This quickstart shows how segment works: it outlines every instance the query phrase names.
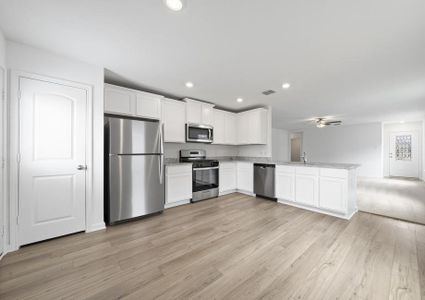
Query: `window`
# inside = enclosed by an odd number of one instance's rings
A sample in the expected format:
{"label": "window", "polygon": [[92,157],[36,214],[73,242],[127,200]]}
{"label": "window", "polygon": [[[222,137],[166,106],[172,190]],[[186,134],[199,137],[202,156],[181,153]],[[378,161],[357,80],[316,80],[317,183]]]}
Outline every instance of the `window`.
{"label": "window", "polygon": [[399,135],[401,136],[396,136],[396,140],[395,147],[396,145],[395,153],[396,151],[395,159],[398,160],[407,161],[411,161],[412,159],[412,136],[410,135]]}

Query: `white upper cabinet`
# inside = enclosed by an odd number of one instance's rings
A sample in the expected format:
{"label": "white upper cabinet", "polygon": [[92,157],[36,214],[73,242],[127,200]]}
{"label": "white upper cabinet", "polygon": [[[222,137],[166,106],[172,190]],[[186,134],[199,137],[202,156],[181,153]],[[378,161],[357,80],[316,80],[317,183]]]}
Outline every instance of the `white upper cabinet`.
{"label": "white upper cabinet", "polygon": [[187,98],[183,99],[185,100],[187,106],[186,115],[186,122],[189,123],[208,125],[214,126],[214,113],[213,109],[214,105],[194,100]]}
{"label": "white upper cabinet", "polygon": [[164,96],[139,91],[125,88],[108,84],[105,84],[105,113],[124,115],[147,118],[160,120],[161,115],[161,100]]}
{"label": "white upper cabinet", "polygon": [[186,111],[186,103],[179,101],[164,98],[162,101],[162,121],[164,128],[164,142],[185,143],[185,133]]}
{"label": "white upper cabinet", "polygon": [[162,100],[163,96],[161,96],[149,93],[139,92],[137,93],[136,102],[136,115],[138,116],[156,119],[160,119],[161,117],[161,98]]}
{"label": "white upper cabinet", "polygon": [[105,113],[119,114],[128,115],[132,115],[135,113],[136,97],[137,94],[133,91],[115,86],[107,84],[105,84],[105,93],[104,95],[105,99],[104,106]]}
{"label": "white upper cabinet", "polygon": [[259,108],[243,112],[237,114],[237,140],[239,145],[252,144],[267,144],[267,139],[268,131],[267,133],[268,123],[268,110],[263,108]]}
{"label": "white upper cabinet", "polygon": [[214,144],[237,145],[236,136],[236,114],[230,112],[214,109],[214,125],[213,123],[214,131]]}
{"label": "white upper cabinet", "polygon": [[226,141],[226,131],[227,129],[225,123],[226,116],[226,112],[221,110],[214,109],[214,121],[213,128],[214,126],[213,134],[214,144],[227,144]]}
{"label": "white upper cabinet", "polygon": [[235,145],[237,144],[236,133],[237,129],[237,125],[236,114],[234,113],[229,112],[225,112],[225,143],[231,145]]}

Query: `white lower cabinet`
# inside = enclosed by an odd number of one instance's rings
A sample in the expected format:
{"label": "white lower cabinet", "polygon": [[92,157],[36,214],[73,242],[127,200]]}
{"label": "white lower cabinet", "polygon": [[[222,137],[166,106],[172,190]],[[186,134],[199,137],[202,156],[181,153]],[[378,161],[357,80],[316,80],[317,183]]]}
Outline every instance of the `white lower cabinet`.
{"label": "white lower cabinet", "polygon": [[343,170],[321,169],[320,174],[320,198],[319,207],[336,212],[344,212],[347,210],[348,198],[348,189],[349,185],[348,178],[348,170]]}
{"label": "white lower cabinet", "polygon": [[318,207],[318,183],[319,185],[318,177],[313,175],[296,175],[296,185],[295,200],[296,202],[314,207]]}
{"label": "white lower cabinet", "polygon": [[306,168],[307,167],[296,167],[296,180],[295,201],[299,203],[315,207],[319,206],[318,205],[319,189],[319,169],[310,167]]}
{"label": "white lower cabinet", "polygon": [[236,164],[237,170],[237,189],[243,192],[246,192],[252,194],[253,192],[253,163],[251,162],[242,162],[238,161]]}
{"label": "white lower cabinet", "polygon": [[236,162],[220,162],[219,169],[219,189],[220,195],[223,194],[229,193],[235,191],[237,187],[237,181]]}
{"label": "white lower cabinet", "polygon": [[166,166],[165,191],[165,207],[167,208],[183,204],[189,203],[192,196],[192,164],[182,164],[180,165],[172,165]]}
{"label": "white lower cabinet", "polygon": [[275,189],[277,198],[291,201],[295,201],[295,168],[288,166],[281,166],[277,165],[276,168]]}
{"label": "white lower cabinet", "polygon": [[357,211],[356,196],[356,170],[335,169],[327,168],[305,167],[299,166],[295,167],[291,166],[276,166],[276,196],[279,202],[291,205],[348,219]]}

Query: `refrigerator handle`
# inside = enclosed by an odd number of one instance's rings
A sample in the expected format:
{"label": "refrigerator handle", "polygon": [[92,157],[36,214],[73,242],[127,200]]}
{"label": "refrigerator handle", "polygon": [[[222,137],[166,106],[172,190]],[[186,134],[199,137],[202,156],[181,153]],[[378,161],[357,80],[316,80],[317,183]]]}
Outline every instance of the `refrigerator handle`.
{"label": "refrigerator handle", "polygon": [[160,151],[159,168],[159,176],[160,184],[164,183],[163,182],[163,177],[164,163],[163,159],[164,155],[163,150],[163,124],[161,124],[159,130],[159,138],[160,148],[159,146]]}

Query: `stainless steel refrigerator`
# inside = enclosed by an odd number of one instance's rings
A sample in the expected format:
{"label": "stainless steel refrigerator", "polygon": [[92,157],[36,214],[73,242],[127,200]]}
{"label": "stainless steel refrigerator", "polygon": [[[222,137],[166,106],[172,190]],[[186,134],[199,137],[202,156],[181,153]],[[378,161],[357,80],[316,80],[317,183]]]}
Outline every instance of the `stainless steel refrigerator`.
{"label": "stainless steel refrigerator", "polygon": [[108,116],[105,116],[105,222],[109,224],[159,212],[164,209],[164,179],[163,142],[160,121],[138,120]]}

